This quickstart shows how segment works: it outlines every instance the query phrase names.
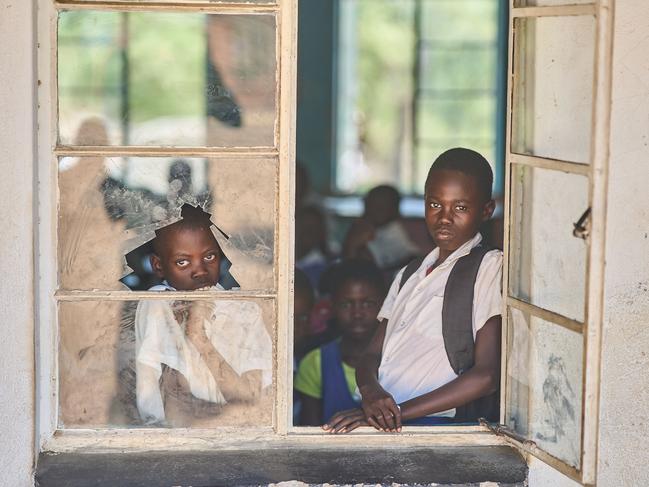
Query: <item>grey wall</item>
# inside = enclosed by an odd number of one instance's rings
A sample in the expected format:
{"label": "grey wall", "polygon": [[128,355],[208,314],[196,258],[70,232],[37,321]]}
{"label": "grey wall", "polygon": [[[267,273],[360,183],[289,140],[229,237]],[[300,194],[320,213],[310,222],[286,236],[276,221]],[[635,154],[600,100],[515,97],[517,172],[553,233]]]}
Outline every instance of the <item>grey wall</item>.
{"label": "grey wall", "polygon": [[0,343],[0,438],[0,456],[2,463],[0,470],[0,485],[18,487],[32,485],[34,413],[33,321],[33,199],[34,127],[34,61],[35,51],[32,2],[28,0],[0,0],[0,169],[0,194],[3,198],[0,215],[0,227],[2,234],[2,251],[0,255],[0,301],[2,336]]}

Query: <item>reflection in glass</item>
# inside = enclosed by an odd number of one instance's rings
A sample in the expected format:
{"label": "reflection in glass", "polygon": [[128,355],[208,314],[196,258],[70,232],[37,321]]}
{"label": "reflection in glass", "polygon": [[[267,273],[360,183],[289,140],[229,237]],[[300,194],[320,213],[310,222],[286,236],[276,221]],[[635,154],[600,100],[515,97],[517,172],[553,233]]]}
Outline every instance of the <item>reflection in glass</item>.
{"label": "reflection in glass", "polygon": [[224,300],[202,301],[147,300],[138,302],[64,302],[59,304],[60,342],[59,426],[64,428],[163,426],[171,427],[270,426],[272,410],[272,343],[274,316],[273,303],[269,300]]}
{"label": "reflection in glass", "polygon": [[[160,12],[98,12],[84,10],[63,12],[59,16],[58,48],[59,140],[65,145],[208,146],[272,146],[274,142],[276,83],[275,21],[273,15],[226,15]],[[89,119],[101,123],[105,129],[98,132],[80,130]]]}
{"label": "reflection in glass", "polygon": [[581,446],[583,341],[582,335],[568,330],[558,325],[525,314],[519,310],[510,308],[507,375],[507,404],[505,423],[519,434],[533,441],[542,449],[576,467],[580,465]]}
{"label": "reflection in glass", "polygon": [[154,238],[156,230],[179,219],[181,207],[186,203],[200,207],[212,215],[213,233],[223,253],[232,267],[222,269],[224,278],[227,271],[243,290],[266,290],[275,288],[273,270],[274,248],[276,161],[263,159],[209,160],[194,158],[87,158],[61,158],[59,166],[59,280],[61,288],[82,290],[101,289],[126,289],[145,290],[161,281],[154,275],[150,262],[151,247],[146,245]]}
{"label": "reflection in glass", "polygon": [[588,207],[589,198],[587,177],[550,170],[514,165],[512,171],[512,209],[510,233],[510,294],[517,298],[575,320],[583,321],[585,309],[587,242],[573,236],[573,224]]}
{"label": "reflection in glass", "polygon": [[594,73],[595,20],[593,16],[515,18],[514,93],[514,106],[512,126],[512,152],[588,164],[590,155],[593,81]]}

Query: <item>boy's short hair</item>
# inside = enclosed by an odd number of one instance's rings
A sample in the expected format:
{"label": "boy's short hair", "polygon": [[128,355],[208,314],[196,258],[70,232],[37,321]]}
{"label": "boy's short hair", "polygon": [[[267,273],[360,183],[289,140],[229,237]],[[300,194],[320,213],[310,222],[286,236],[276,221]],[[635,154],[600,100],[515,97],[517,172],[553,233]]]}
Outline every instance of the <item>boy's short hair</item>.
{"label": "boy's short hair", "polygon": [[492,200],[493,173],[490,165],[486,159],[479,153],[470,149],[458,147],[450,149],[440,154],[430,167],[426,181],[427,186],[434,171],[446,170],[457,171],[474,178],[478,184],[480,190],[486,201]]}
{"label": "boy's short hair", "polygon": [[383,273],[373,262],[362,259],[346,259],[338,262],[326,272],[326,276],[321,281],[321,286],[324,292],[332,295],[336,293],[345,282],[353,280],[365,282],[375,287],[381,295],[385,295],[386,291],[385,279]]}

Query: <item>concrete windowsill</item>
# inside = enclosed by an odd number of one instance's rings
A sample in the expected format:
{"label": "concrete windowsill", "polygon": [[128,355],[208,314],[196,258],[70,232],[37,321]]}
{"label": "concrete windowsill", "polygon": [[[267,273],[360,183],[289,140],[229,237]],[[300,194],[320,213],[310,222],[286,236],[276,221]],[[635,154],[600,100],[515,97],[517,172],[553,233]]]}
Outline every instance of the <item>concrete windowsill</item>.
{"label": "concrete windowsill", "polygon": [[397,449],[309,449],[291,448],[189,452],[67,453],[42,453],[39,458],[36,474],[36,485],[40,487],[80,487],[93,486],[128,487],[185,486],[202,487],[248,485],[259,485],[294,480],[312,484],[390,484],[394,483],[409,484],[460,484],[490,481],[505,484],[517,484],[525,481],[527,474],[527,464],[515,450],[507,446],[436,446],[427,448]]}

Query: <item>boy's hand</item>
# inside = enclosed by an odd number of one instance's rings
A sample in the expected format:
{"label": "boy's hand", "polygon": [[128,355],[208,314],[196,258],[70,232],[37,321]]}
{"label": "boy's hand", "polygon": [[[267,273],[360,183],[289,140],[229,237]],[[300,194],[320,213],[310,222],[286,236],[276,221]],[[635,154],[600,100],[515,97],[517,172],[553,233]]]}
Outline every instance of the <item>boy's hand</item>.
{"label": "boy's hand", "polygon": [[380,386],[374,386],[361,389],[362,401],[362,410],[364,411],[367,422],[376,428],[385,431],[393,431],[400,432],[402,427],[401,420],[401,411],[399,407],[392,396]]}
{"label": "boy's hand", "polygon": [[353,409],[342,411],[335,414],[326,424],[322,425],[322,428],[326,431],[333,434],[342,433],[347,433],[355,429],[360,426],[368,426],[368,422],[366,421],[365,414],[362,409],[356,408]]}

